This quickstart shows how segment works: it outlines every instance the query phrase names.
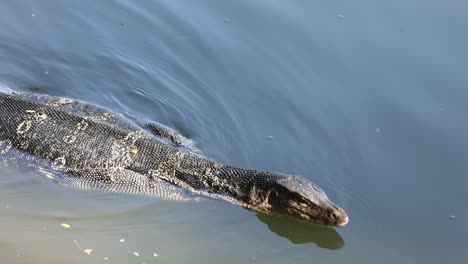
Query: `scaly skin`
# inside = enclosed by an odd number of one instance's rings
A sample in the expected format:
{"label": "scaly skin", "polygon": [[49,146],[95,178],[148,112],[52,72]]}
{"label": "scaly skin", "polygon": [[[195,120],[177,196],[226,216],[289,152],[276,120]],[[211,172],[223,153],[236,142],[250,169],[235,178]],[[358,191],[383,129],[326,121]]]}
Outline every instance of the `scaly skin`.
{"label": "scaly skin", "polygon": [[152,122],[144,129],[120,115],[100,107],[70,99],[30,94],[8,94],[0,93],[0,139],[7,148],[3,148],[3,155],[12,147],[36,157],[51,170],[67,174],[66,181],[75,183],[97,184],[107,190],[153,195],[166,198],[183,197],[179,187],[197,194],[229,201],[250,209],[271,214],[287,215],[324,225],[343,226],[348,223],[348,217],[343,209],[331,202],[321,188],[307,180],[299,177],[271,172],[246,169],[220,164],[184,147],[182,138],[173,131]]}

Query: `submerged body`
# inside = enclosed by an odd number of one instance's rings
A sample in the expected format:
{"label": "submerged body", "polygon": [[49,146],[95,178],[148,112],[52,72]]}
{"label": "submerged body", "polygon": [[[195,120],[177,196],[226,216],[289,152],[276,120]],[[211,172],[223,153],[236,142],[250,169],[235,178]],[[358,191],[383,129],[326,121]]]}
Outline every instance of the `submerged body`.
{"label": "submerged body", "polygon": [[230,201],[250,209],[266,213],[288,215],[325,225],[342,226],[347,225],[348,217],[344,210],[330,201],[320,187],[304,179],[294,176],[264,171],[246,169],[220,164],[201,155],[184,144],[181,136],[159,124],[151,122],[140,126],[120,115],[100,107],[74,100],[34,94],[10,94],[0,93],[0,155],[18,156],[24,153],[31,154],[30,162],[46,169],[49,175],[61,174],[59,177],[50,176],[71,185],[85,186],[120,192],[128,192],[172,199],[185,199],[189,192]]}

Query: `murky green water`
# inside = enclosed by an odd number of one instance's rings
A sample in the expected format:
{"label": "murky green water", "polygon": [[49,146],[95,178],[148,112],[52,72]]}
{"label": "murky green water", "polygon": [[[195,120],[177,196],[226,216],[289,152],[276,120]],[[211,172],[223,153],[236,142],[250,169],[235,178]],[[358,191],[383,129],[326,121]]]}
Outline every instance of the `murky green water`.
{"label": "murky green water", "polygon": [[2,263],[462,263],[468,262],[467,246],[468,156],[468,51],[468,4],[464,1],[389,1],[216,1],[37,1],[6,1],[0,2],[0,89],[33,92],[70,97],[94,103],[144,119],[152,119],[173,127],[194,140],[208,157],[228,164],[300,175],[321,185],[331,198],[346,209],[351,220],[347,227],[338,229],[326,228],[294,220],[261,215],[220,201],[182,202],[161,201],[148,198],[68,189],[52,183],[36,173],[0,168],[0,258]]}

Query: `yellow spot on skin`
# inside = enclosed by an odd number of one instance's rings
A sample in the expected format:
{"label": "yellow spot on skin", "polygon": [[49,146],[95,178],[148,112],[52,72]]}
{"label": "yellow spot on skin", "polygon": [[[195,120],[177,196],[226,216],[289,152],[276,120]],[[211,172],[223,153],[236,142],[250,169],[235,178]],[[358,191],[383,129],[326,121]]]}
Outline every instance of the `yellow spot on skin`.
{"label": "yellow spot on skin", "polygon": [[138,147],[137,149],[136,147],[132,149],[131,152],[131,153],[136,154],[138,153]]}
{"label": "yellow spot on skin", "polygon": [[108,113],[103,113],[102,117],[100,118],[103,120],[108,120],[110,116],[110,114]]}
{"label": "yellow spot on skin", "polygon": [[80,130],[85,131],[88,127],[89,123],[84,120],[81,121],[81,122],[77,124],[77,129]]}
{"label": "yellow spot on skin", "polygon": [[26,110],[26,113],[34,113],[37,111],[33,110]]}
{"label": "yellow spot on skin", "polygon": [[65,228],[68,229],[72,226],[71,225],[66,223],[61,223],[60,225]]}
{"label": "yellow spot on skin", "polygon": [[35,117],[36,117],[37,120],[43,120],[47,118],[47,115],[44,113],[37,113]]}
{"label": "yellow spot on skin", "polygon": [[71,144],[71,143],[75,142],[76,138],[76,136],[74,135],[66,135],[63,139],[65,143]]}
{"label": "yellow spot on skin", "polygon": [[137,257],[139,257],[141,255],[137,252],[133,252],[133,255]]}
{"label": "yellow spot on skin", "polygon": [[21,135],[22,134],[26,132],[30,129],[32,125],[32,121],[28,120],[29,121],[24,121],[19,124],[16,132]]}
{"label": "yellow spot on skin", "polygon": [[66,163],[66,159],[63,157],[59,157],[53,161],[52,166],[55,167],[63,167]]}

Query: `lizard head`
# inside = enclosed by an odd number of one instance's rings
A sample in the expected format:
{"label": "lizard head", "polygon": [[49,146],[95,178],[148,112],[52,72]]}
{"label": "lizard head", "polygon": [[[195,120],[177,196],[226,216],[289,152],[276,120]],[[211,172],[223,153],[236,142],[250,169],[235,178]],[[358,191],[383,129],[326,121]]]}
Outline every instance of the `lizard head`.
{"label": "lizard head", "polygon": [[246,203],[245,207],[258,211],[270,214],[275,214],[291,216],[319,224],[330,226],[344,226],[348,223],[349,219],[345,211],[340,207],[334,204],[320,187],[307,180],[295,176],[283,175],[279,175],[276,177],[271,177],[268,181],[255,184],[250,192],[249,199]]}

